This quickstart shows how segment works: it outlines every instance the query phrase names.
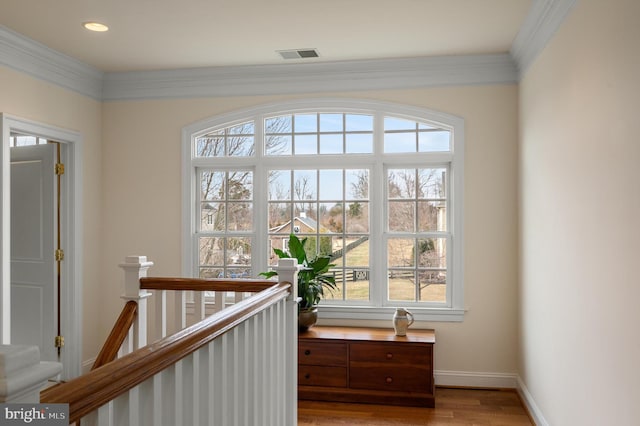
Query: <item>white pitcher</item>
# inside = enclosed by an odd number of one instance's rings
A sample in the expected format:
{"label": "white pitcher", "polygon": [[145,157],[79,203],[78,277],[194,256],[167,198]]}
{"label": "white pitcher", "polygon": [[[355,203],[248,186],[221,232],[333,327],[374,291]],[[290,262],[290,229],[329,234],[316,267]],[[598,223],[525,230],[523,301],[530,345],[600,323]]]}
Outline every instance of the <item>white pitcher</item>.
{"label": "white pitcher", "polygon": [[407,328],[414,322],[414,318],[411,312],[404,308],[396,308],[396,312],[394,313],[393,320],[394,329],[397,336],[406,336]]}

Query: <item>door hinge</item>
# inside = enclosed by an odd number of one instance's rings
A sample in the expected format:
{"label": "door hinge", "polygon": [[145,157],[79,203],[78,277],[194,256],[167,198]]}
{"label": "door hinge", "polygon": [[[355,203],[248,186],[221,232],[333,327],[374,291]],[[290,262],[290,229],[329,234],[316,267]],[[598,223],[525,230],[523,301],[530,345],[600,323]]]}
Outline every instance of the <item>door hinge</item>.
{"label": "door hinge", "polygon": [[64,337],[62,336],[56,336],[55,339],[55,346],[56,348],[60,348],[64,347]]}
{"label": "door hinge", "polygon": [[64,251],[61,249],[57,249],[55,252],[55,261],[58,262],[59,262],[64,260]]}
{"label": "door hinge", "polygon": [[65,171],[65,167],[63,163],[56,163],[55,166],[55,174],[58,175],[63,175]]}

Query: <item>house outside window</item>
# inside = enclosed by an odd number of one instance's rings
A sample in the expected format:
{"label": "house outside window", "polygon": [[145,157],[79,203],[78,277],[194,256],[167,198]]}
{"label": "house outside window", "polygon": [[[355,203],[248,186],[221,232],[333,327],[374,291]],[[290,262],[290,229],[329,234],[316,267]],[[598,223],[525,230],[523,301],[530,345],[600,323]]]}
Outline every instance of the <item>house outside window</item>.
{"label": "house outside window", "polygon": [[351,319],[389,319],[396,306],[410,308],[419,320],[461,321],[463,316],[463,268],[462,189],[464,165],[464,124],[461,118],[428,110],[378,102],[319,99],[269,105],[212,118],[183,129],[184,151],[184,271],[186,275],[206,278],[229,277],[253,277],[278,262],[272,248],[286,248],[291,232],[307,240],[308,256],[324,255],[330,257],[338,290],[325,295],[321,316]]}

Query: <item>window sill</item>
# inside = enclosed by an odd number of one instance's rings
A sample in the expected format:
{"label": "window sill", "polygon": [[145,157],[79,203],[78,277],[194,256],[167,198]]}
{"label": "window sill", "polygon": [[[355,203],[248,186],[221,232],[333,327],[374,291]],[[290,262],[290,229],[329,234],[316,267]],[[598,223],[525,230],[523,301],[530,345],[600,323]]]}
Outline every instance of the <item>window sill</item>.
{"label": "window sill", "polygon": [[[396,307],[389,307],[379,308],[359,306],[335,306],[321,305],[319,308],[319,319],[326,319],[368,320],[388,320],[393,317]],[[408,307],[414,317],[415,321],[455,322],[462,322],[464,319],[465,309],[433,308],[426,308]]]}
{"label": "window sill", "polygon": [[[320,305],[319,310],[319,319],[367,320],[388,320],[393,317],[396,307],[389,307],[341,306]],[[409,309],[414,316],[415,321],[448,322],[463,322],[466,310],[462,309],[409,307]],[[205,310],[207,316],[213,314],[213,304],[207,301],[205,304]],[[193,302],[187,302],[186,306],[188,315],[193,315],[194,311],[194,307]]]}

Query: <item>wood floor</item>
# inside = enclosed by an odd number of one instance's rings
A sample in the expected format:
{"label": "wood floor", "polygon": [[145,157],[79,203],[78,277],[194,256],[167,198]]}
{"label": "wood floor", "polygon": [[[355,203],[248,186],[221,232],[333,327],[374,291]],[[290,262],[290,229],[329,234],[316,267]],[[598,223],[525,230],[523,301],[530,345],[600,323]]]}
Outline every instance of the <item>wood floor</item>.
{"label": "wood floor", "polygon": [[436,388],[436,408],[401,407],[360,404],[354,404],[306,401],[298,401],[298,426],[356,425],[377,426],[412,426],[416,425],[449,426],[510,426],[533,425],[524,408],[515,390],[480,390],[445,388]]}

